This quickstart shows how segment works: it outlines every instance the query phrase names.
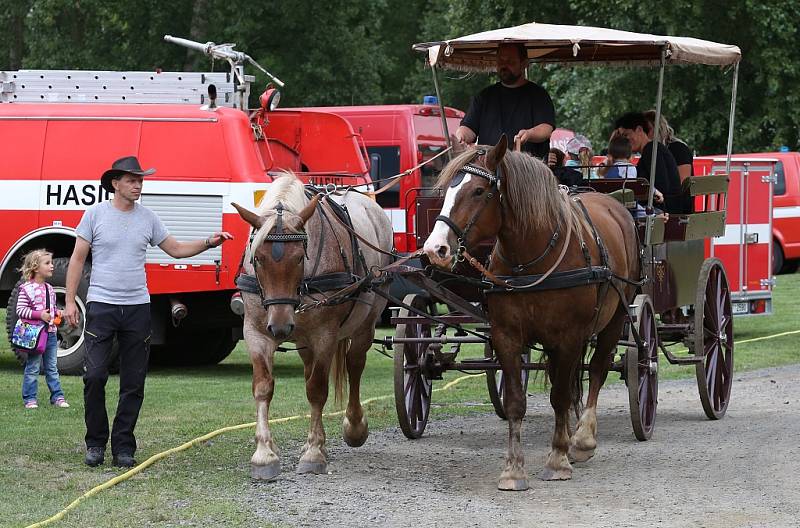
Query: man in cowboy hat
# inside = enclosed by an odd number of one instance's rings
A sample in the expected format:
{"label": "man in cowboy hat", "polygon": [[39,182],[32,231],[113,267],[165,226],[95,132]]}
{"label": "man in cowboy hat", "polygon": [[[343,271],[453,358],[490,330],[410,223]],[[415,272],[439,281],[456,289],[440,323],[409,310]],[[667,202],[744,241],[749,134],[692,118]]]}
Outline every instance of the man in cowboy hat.
{"label": "man in cowboy hat", "polygon": [[105,402],[105,385],[107,380],[111,347],[116,335],[120,359],[120,389],[119,400],[111,434],[111,442],[114,466],[133,467],[136,444],[134,430],[143,400],[151,331],[150,298],[147,288],[145,270],[145,259],[147,246],[157,246],[174,258],[191,257],[232,238],[228,232],[216,232],[203,240],[179,241],[172,237],[156,214],[139,203],[144,177],[154,173],[155,169],[142,170],[137,157],[129,156],[117,160],[101,177],[101,186],[113,194],[113,198],[88,207],[77,227],[75,247],[68,266],[65,317],[70,325],[79,325],[75,296],[87,256],[91,250],[91,271],[85,329],[85,371],[84,378],[86,465],[95,466],[103,463],[109,428]]}

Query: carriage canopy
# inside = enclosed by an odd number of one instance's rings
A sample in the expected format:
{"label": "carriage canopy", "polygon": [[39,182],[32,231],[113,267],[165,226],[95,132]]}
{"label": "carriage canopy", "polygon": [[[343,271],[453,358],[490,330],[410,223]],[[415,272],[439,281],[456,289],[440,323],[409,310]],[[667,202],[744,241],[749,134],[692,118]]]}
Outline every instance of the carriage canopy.
{"label": "carriage canopy", "polygon": [[487,31],[439,42],[418,43],[413,46],[413,50],[427,53],[428,64],[444,69],[484,72],[494,72],[496,68],[496,52],[499,45],[509,43],[523,44],[526,48],[529,60],[538,63],[630,65],[660,65],[663,52],[666,64],[697,64],[719,66],[733,65],[741,61],[740,47],[692,38],[654,35],[595,27],[543,24],[534,22],[513,27]]}

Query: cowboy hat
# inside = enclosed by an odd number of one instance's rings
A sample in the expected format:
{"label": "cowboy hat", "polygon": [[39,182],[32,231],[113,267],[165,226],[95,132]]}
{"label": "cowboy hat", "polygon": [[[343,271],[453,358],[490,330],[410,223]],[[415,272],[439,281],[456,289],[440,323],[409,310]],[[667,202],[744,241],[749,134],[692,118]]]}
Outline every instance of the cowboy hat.
{"label": "cowboy hat", "polygon": [[108,192],[113,193],[114,189],[111,183],[113,179],[119,178],[125,174],[132,174],[138,176],[149,176],[157,171],[153,168],[143,170],[138,160],[135,156],[127,156],[119,159],[112,163],[112,168],[104,172],[101,178],[101,186]]}

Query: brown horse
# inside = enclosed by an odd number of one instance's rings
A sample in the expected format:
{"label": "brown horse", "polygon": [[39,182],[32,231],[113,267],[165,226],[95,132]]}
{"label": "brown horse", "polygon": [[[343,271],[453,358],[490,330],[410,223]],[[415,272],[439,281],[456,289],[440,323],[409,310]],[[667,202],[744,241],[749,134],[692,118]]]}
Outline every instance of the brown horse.
{"label": "brown horse", "polygon": [[[376,322],[385,306],[385,300],[370,291],[356,291],[347,302],[322,306],[296,313],[297,305],[321,300],[333,290],[341,291],[353,275],[365,275],[370,267],[387,265],[390,258],[364,245],[359,245],[363,260],[353,250],[353,240],[347,230],[333,217],[335,213],[329,204],[320,203],[319,195],[310,200],[306,197],[303,184],[292,174],[285,174],[270,185],[257,214],[233,203],[240,215],[255,230],[244,257],[244,273],[256,279],[260,293],[244,293],[244,335],[253,368],[253,393],[257,407],[256,450],[251,459],[252,478],[267,480],[275,478],[281,469],[278,454],[269,427],[269,408],[274,391],[273,358],[277,347],[284,341],[294,342],[304,363],[307,396],[311,409],[310,430],[297,467],[297,473],[325,474],[328,469],[322,413],[328,397],[329,371],[334,370],[337,400],[349,375],[349,398],[343,422],[343,437],[349,446],[362,446],[368,435],[368,426],[360,401],[360,380],[374,335]],[[372,200],[356,192],[349,192],[341,196],[330,196],[338,203],[346,205],[354,230],[373,245],[389,252],[393,246],[391,224],[382,209]]]}
{"label": "brown horse", "polygon": [[[638,240],[631,214],[614,198],[595,192],[579,196],[606,251],[602,250],[578,202],[559,190],[557,180],[544,163],[524,153],[508,152],[505,135],[495,147],[470,148],[451,161],[441,173],[438,185],[446,191],[443,210],[423,248],[432,263],[447,268],[463,247],[470,248],[481,240],[497,238],[488,272],[499,277],[541,275],[554,268],[553,279],[563,282],[558,289],[520,289],[510,291],[498,288],[487,296],[492,342],[505,379],[504,407],[509,426],[508,455],[497,487],[506,490],[524,490],[529,488],[520,441],[521,424],[527,406],[521,383],[521,352],[532,343],[539,343],[545,351],[551,388],[550,399],[556,418],[551,450],[540,478],[544,480],[571,479],[571,461],[588,461],[596,447],[596,409],[598,393],[606,378],[614,352],[624,326],[626,309],[623,303],[632,300],[636,287],[621,279],[639,280]],[[596,350],[591,358],[589,396],[574,435],[570,436],[569,410],[581,402],[581,372],[588,341],[596,334]],[[587,269],[587,252],[593,265],[611,272],[616,288],[606,279],[570,286],[566,279],[556,279],[562,271]],[[605,251],[607,266],[601,266]],[[626,297],[622,302],[618,291]]]}

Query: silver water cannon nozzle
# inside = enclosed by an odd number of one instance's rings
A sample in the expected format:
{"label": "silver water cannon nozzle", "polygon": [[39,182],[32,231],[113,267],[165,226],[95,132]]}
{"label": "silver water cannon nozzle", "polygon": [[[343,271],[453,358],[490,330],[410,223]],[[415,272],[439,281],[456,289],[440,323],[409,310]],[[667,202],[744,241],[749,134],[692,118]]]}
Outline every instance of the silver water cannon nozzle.
{"label": "silver water cannon nozzle", "polygon": [[186,39],[169,35],[165,35],[163,39],[167,42],[179,45],[202,53],[213,58],[227,60],[233,65],[242,66],[246,61],[258,68],[280,87],[285,87],[284,83],[261,66],[251,57],[245,53],[234,50],[235,44],[226,43],[218,45],[212,42],[201,43]]}

